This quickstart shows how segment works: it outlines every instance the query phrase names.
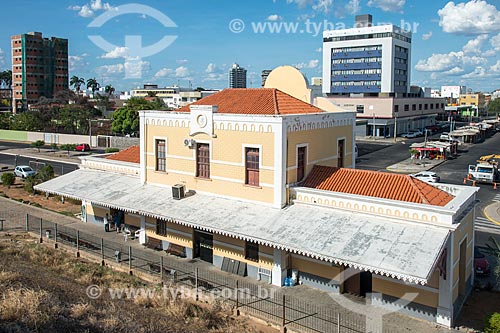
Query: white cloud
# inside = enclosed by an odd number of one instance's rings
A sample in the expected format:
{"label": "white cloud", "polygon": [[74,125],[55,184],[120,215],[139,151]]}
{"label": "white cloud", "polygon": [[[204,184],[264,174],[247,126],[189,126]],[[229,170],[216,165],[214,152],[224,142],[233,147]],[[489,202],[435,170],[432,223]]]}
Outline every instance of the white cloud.
{"label": "white cloud", "polygon": [[360,0],[349,0],[347,4],[344,7],[347,13],[351,15],[353,15],[357,14],[360,10]]}
{"label": "white cloud", "polygon": [[430,33],[422,34],[422,40],[429,40],[432,36],[433,35],[432,31],[428,32]]}
{"label": "white cloud", "polygon": [[439,24],[442,28],[444,32],[462,34],[480,34],[500,31],[500,13],[495,6],[488,3],[482,0],[473,0],[468,2],[456,4],[450,0],[442,9],[438,10],[438,14],[440,18]]}
{"label": "white cloud", "polygon": [[219,71],[219,70],[217,66],[213,63],[209,63],[206,68],[205,72],[210,73],[220,72]]}
{"label": "white cloud", "polygon": [[315,59],[310,61],[306,63],[299,63],[295,65],[294,66],[298,69],[312,69],[318,67],[319,63],[319,60]]}
{"label": "white cloud", "polygon": [[128,56],[129,49],[126,47],[116,47],[115,49],[101,56],[101,58],[108,59],[127,58]]}
{"label": "white cloud", "polygon": [[109,3],[103,3],[102,0],[91,0],[89,4],[85,4],[81,6],[77,5],[72,5],[67,8],[74,11],[78,11],[78,15],[82,17],[90,17],[94,16],[95,12],[102,10],[106,11],[111,10],[115,10],[116,8],[111,6]]}
{"label": "white cloud", "polygon": [[176,63],[181,65],[184,64],[188,63],[188,60],[186,59],[178,59],[180,60],[176,60]]}
{"label": "white cloud", "polygon": [[500,76],[500,60],[499,60],[493,65],[488,67],[480,66],[479,66],[472,71],[472,72],[462,75],[462,78],[471,79],[492,78],[499,78]]}
{"label": "white cloud", "polygon": [[184,78],[189,76],[190,74],[190,72],[188,68],[184,66],[181,66],[175,69],[175,77],[180,78]]}
{"label": "white cloud", "polygon": [[120,74],[124,72],[124,64],[115,64],[111,65],[105,65],[97,67],[95,70],[97,74],[108,77],[113,75]]}
{"label": "white cloud", "polygon": [[320,47],[315,50],[315,51],[321,53],[323,51],[322,47]]}
{"label": "white cloud", "polygon": [[83,5],[85,6],[82,6],[78,14],[79,16],[84,17],[91,17],[95,14],[94,13],[87,5]]}
{"label": "white cloud", "polygon": [[330,12],[333,6],[333,0],[287,0],[287,4],[297,4],[299,8],[304,8],[310,5],[313,10],[318,12],[322,12],[326,14]]}
{"label": "white cloud", "polygon": [[406,2],[406,0],[369,0],[368,2],[368,6],[373,7],[375,7],[387,12],[403,12],[404,7]]}
{"label": "white cloud", "polygon": [[175,72],[172,69],[168,68],[165,67],[156,72],[157,73],[153,76],[156,78],[164,78],[169,76],[173,74]]}
{"label": "white cloud", "polygon": [[462,50],[463,50],[465,54],[477,54],[481,53],[481,49],[484,43],[488,38],[488,34],[482,34],[484,35],[480,35],[475,38],[470,40],[463,46]]}
{"label": "white cloud", "polygon": [[71,72],[84,69],[88,64],[85,59],[85,54],[80,55],[82,56],[76,56],[72,55],[68,56],[69,67],[69,71]]}
{"label": "white cloud", "polygon": [[493,47],[495,51],[500,51],[500,33],[495,36],[494,36],[490,39],[490,43],[492,47]]}
{"label": "white cloud", "polygon": [[463,68],[456,66],[458,67],[454,67],[451,69],[442,73],[442,74],[449,75],[457,75],[462,74],[465,70]]}
{"label": "white cloud", "polygon": [[457,67],[462,68],[467,67],[478,66],[486,63],[487,61],[485,58],[477,56],[469,56],[465,55],[463,51],[457,52],[452,52],[445,54],[433,54],[428,58],[424,60],[420,60],[415,66],[416,71],[429,72],[443,72],[451,70]]}
{"label": "white cloud", "polygon": [[4,66],[5,62],[5,59],[4,52],[0,47],[0,66]]}
{"label": "white cloud", "polygon": [[126,72],[127,76],[136,78],[142,76],[143,72],[149,70],[150,66],[150,63],[146,61],[125,61],[125,63],[121,64],[104,65],[96,68],[95,71],[100,76],[108,78],[111,77],[115,77],[118,75]]}
{"label": "white cloud", "polygon": [[269,15],[267,18],[268,21],[279,21],[283,20],[283,17],[282,17],[277,14],[271,14],[273,15]]}
{"label": "white cloud", "polygon": [[201,81],[205,82],[210,81],[226,81],[227,79],[227,74],[223,73],[210,73]]}

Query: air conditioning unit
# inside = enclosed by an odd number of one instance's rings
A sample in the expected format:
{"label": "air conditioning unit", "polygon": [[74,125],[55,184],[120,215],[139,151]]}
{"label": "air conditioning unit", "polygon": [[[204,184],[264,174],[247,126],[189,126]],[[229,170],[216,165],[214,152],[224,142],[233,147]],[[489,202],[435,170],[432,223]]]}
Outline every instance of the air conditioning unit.
{"label": "air conditioning unit", "polygon": [[195,140],[191,139],[185,139],[184,141],[184,145],[190,148],[194,146],[195,142]]}
{"label": "air conditioning unit", "polygon": [[178,200],[179,200],[185,197],[185,188],[184,184],[174,184],[176,185],[172,186],[172,193],[173,199]]}

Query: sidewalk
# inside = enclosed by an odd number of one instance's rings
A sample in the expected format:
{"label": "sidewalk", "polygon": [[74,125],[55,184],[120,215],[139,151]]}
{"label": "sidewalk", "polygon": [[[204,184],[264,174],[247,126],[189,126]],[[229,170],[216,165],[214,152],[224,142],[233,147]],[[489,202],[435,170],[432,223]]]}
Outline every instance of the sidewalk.
{"label": "sidewalk", "polygon": [[70,151],[68,156],[68,152],[59,150],[54,152],[53,149],[41,148],[39,153],[37,148],[20,148],[18,149],[8,149],[0,151],[3,154],[15,156],[18,155],[29,158],[34,159],[40,159],[52,161],[57,162],[61,162],[69,164],[79,165],[80,161],[79,157],[92,155],[92,154]]}
{"label": "sidewalk", "polygon": [[445,162],[445,160],[434,160],[424,159],[422,160],[409,158],[409,159],[401,161],[395,164],[391,165],[386,168],[387,170],[392,172],[409,174],[412,173],[416,173],[422,171],[426,171],[430,170],[439,165]]}
{"label": "sidewalk", "polygon": [[396,143],[403,142],[408,139],[400,137],[396,137],[396,142],[393,137],[383,138],[385,137],[375,137],[375,138],[371,136],[356,136],[356,142],[371,143],[380,144],[391,145]]}
{"label": "sidewalk", "polygon": [[483,211],[486,218],[492,222],[500,226],[500,202],[496,202],[492,204],[491,204],[486,207],[485,207]]}

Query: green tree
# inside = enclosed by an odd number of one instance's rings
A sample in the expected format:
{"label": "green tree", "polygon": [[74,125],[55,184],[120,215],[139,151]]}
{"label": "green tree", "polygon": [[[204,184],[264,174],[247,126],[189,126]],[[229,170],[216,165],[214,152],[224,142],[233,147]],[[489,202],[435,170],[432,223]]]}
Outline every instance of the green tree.
{"label": "green tree", "polygon": [[40,152],[40,148],[44,146],[45,144],[46,143],[42,140],[38,140],[36,141],[31,143],[31,146],[37,148],[38,150],[38,152]]}
{"label": "green tree", "polygon": [[488,315],[485,319],[485,323],[484,332],[487,333],[500,333],[500,313],[495,313]]}
{"label": "green tree", "polygon": [[0,79],[7,88],[10,88],[12,85],[12,71],[10,70],[5,70],[7,71],[0,72]]}
{"label": "green tree", "polygon": [[100,84],[98,82],[95,78],[92,78],[87,80],[87,89],[91,89],[93,96],[95,92],[95,91],[99,89],[100,88]]}
{"label": "green tree", "polygon": [[12,117],[10,113],[2,113],[4,112],[0,113],[0,129],[8,130],[11,127]]}
{"label": "green tree", "polygon": [[41,182],[45,182],[53,178],[54,178],[54,171],[53,167],[49,164],[40,169],[36,176],[40,181]]}
{"label": "green tree", "polygon": [[50,145],[53,152],[56,153],[54,152],[58,150],[58,146],[57,143],[53,142],[54,143],[50,143],[52,144]]}
{"label": "green tree", "polygon": [[81,86],[85,84],[85,79],[77,76],[72,76],[70,80],[70,86],[73,86],[77,92],[78,93],[80,92]]}
{"label": "green tree", "polygon": [[70,151],[74,151],[76,148],[76,144],[62,144],[60,147],[61,150],[66,150],[68,154],[68,157],[70,152]]}
{"label": "green tree", "polygon": [[35,191],[34,186],[35,186],[40,183],[39,180],[36,176],[30,176],[26,178],[25,177],[24,186],[24,190],[30,193],[35,194]]}
{"label": "green tree", "polygon": [[15,176],[14,174],[9,172],[6,172],[2,174],[1,179],[2,183],[9,188],[10,188],[10,186],[14,184],[15,180]]}
{"label": "green tree", "polygon": [[155,106],[157,106],[159,102],[152,102],[148,101],[143,98],[138,98],[134,97],[129,99],[124,107],[118,108],[113,114],[113,122],[111,128],[112,132],[127,135],[131,135],[139,132],[139,121],[138,110],[149,110],[156,109]]}
{"label": "green tree", "polygon": [[115,92],[115,88],[110,84],[109,84],[105,86],[105,93],[108,94],[108,98],[112,96],[111,95]]}
{"label": "green tree", "polygon": [[11,125],[11,130],[30,131],[40,131],[44,129],[44,122],[41,121],[39,113],[29,112],[24,112],[17,115],[13,118]]}
{"label": "green tree", "polygon": [[495,114],[499,114],[500,112],[500,98],[497,98],[489,102],[488,107],[488,113]]}

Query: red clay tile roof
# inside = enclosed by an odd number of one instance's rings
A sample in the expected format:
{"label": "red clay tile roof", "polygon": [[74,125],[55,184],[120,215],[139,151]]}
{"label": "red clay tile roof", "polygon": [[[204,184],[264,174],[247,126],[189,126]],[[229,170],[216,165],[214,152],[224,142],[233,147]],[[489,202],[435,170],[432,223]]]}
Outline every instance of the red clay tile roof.
{"label": "red clay tile roof", "polygon": [[423,204],[428,204],[436,206],[444,206],[455,197],[448,193],[422,181],[408,175],[397,174],[365,170],[342,168],[338,168],[323,166],[314,166],[313,169],[301,186],[330,191],[395,200]]}
{"label": "red clay tile roof", "polygon": [[[199,100],[190,105],[217,105],[219,113],[240,114],[284,115],[291,114],[303,114],[325,112],[314,106],[287,94],[277,89],[271,88],[254,88],[252,89],[227,89]],[[179,112],[190,112],[189,105],[187,105],[175,110]]]}
{"label": "red clay tile roof", "polygon": [[132,146],[128,148],[112,155],[106,157],[106,159],[108,159],[126,162],[135,163],[140,163],[140,146]]}

